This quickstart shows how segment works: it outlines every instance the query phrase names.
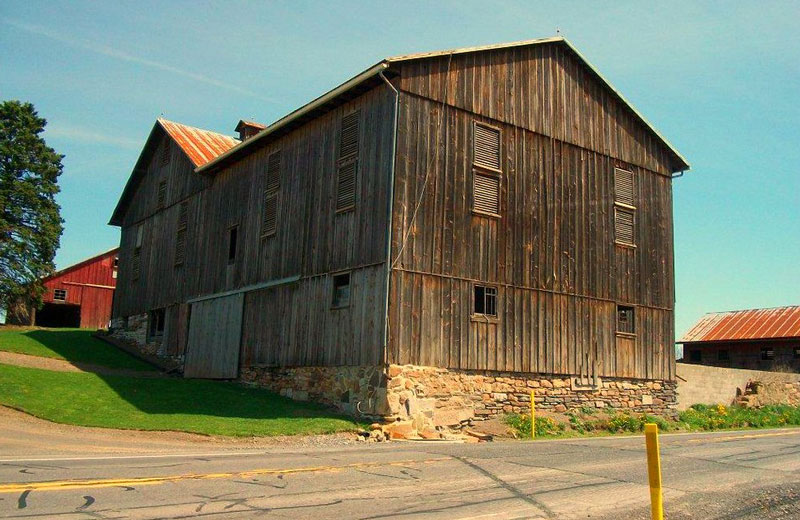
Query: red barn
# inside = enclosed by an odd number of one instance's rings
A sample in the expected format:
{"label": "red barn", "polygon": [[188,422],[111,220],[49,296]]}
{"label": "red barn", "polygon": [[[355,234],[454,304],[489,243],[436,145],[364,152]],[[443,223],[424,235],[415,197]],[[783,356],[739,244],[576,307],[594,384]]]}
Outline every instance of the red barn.
{"label": "red barn", "polygon": [[9,323],[55,327],[106,328],[110,320],[113,296],[116,285],[118,247],[65,268],[44,279],[45,293],[43,298],[44,304],[41,309],[33,311],[18,308],[9,314]]}

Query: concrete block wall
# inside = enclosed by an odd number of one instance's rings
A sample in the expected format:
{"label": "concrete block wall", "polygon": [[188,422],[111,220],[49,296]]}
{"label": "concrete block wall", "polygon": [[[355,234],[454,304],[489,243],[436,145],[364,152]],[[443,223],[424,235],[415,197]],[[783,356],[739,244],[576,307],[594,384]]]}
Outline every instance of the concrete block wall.
{"label": "concrete block wall", "polygon": [[744,391],[749,381],[776,382],[782,382],[791,383],[800,381],[800,374],[716,367],[709,366],[678,363],[676,367],[678,400],[678,410],[685,410],[693,404],[731,404],[736,397],[738,388]]}

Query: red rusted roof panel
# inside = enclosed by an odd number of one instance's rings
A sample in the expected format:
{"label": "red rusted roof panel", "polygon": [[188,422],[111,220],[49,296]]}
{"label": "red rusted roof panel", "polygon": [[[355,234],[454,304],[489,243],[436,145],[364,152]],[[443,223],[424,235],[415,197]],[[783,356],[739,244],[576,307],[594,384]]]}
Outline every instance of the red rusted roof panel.
{"label": "red rusted roof panel", "polygon": [[800,306],[788,306],[765,309],[758,309],[713,313],[709,313],[702,318],[680,339],[680,343],[698,342],[731,341],[757,339],[800,338]]}
{"label": "red rusted roof panel", "polygon": [[195,167],[200,167],[239,143],[237,139],[221,134],[177,123],[159,118],[158,122],[187,155]]}

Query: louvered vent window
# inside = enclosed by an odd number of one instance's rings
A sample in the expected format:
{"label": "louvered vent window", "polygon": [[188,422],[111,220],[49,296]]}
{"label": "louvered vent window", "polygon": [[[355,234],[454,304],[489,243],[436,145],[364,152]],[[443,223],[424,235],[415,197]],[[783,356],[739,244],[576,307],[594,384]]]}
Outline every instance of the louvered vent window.
{"label": "louvered vent window", "polygon": [[164,208],[166,204],[167,186],[167,181],[161,181],[158,186],[157,205],[158,209]]}
{"label": "louvered vent window", "polygon": [[474,209],[480,212],[492,214],[499,214],[499,192],[500,178],[496,175],[487,175],[475,172],[474,175]]}
{"label": "louvered vent window", "polygon": [[264,194],[264,205],[262,219],[262,237],[271,236],[275,234],[277,229],[278,203],[278,197],[280,189],[280,176],[281,156],[280,152],[274,152],[268,158],[266,178],[266,184]]}
{"label": "louvered vent window", "polygon": [[628,245],[635,245],[635,227],[636,199],[635,194],[634,175],[632,171],[616,168],[614,174],[615,240],[618,243]]}
{"label": "louvered vent window", "polygon": [[474,127],[473,154],[474,165],[491,169],[501,171],[500,136],[500,130],[475,122]]}
{"label": "louvered vent window", "polygon": [[140,256],[141,248],[136,248],[133,253],[132,266],[132,277],[135,281],[139,278],[140,274]]}
{"label": "louvered vent window", "polygon": [[502,170],[501,155],[501,134],[499,129],[476,122],[473,125],[473,210],[478,213],[498,216],[500,212],[500,186]]}
{"label": "louvered vent window", "polygon": [[336,203],[336,212],[344,212],[354,209],[355,205],[358,170],[359,142],[359,122],[360,112],[356,111],[343,117],[341,124],[337,178]]}
{"label": "louvered vent window", "polygon": [[171,152],[170,148],[169,139],[165,137],[163,141],[161,150],[160,159],[160,165],[165,166],[169,164],[171,159]]}
{"label": "louvered vent window", "polygon": [[178,219],[176,238],[175,261],[175,266],[184,264],[186,253],[186,238],[188,226],[188,203],[183,201],[180,205]]}
{"label": "louvered vent window", "polygon": [[56,301],[66,301],[67,293],[68,292],[64,289],[55,289],[53,299]]}
{"label": "louvered vent window", "polygon": [[622,207],[615,207],[615,238],[617,242],[630,245],[634,245],[635,210]]}

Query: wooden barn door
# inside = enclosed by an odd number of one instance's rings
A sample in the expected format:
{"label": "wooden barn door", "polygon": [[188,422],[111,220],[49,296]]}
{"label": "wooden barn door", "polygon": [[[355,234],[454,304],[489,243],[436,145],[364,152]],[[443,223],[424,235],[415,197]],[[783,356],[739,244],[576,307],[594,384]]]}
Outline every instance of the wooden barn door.
{"label": "wooden barn door", "polygon": [[637,377],[635,370],[635,337],[618,334],[616,337],[616,377]]}
{"label": "wooden barn door", "polygon": [[200,301],[192,304],[189,325],[189,334],[184,367],[184,378],[234,379],[238,375],[244,293],[234,295]]}

